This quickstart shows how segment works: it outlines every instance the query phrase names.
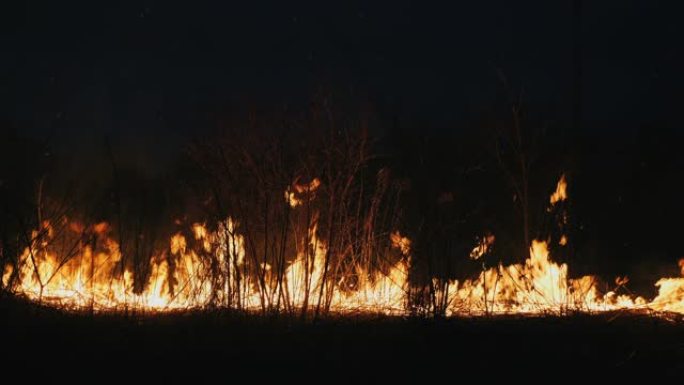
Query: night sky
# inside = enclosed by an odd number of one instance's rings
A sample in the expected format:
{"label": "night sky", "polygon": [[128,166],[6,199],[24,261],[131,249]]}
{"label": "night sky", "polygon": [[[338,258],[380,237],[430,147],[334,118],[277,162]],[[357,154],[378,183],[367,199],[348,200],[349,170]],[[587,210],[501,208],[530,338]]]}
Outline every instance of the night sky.
{"label": "night sky", "polygon": [[[371,111],[388,127],[397,124],[418,131],[462,130],[466,123],[497,109],[503,93],[522,95],[530,111],[553,128],[571,127],[573,94],[573,1],[530,2],[488,1],[459,2],[449,5],[403,0],[371,2],[303,3],[224,2],[210,5],[164,1],[119,1],[107,6],[90,2],[19,3],[1,13],[0,122],[6,128],[45,137],[61,152],[72,154],[77,163],[103,152],[105,140],[111,143],[120,161],[153,173],[163,170],[189,137],[216,127],[219,121],[243,121],[251,110],[267,114],[304,107],[320,90],[343,95]],[[681,37],[683,33],[677,7],[661,1],[584,1],[578,39],[582,56],[581,130],[588,133],[630,135],[645,127],[680,128],[684,83]]]}
{"label": "night sky", "polygon": [[[397,0],[369,2],[224,2],[210,6],[189,2],[119,1],[105,7],[98,2],[20,3],[1,13],[0,118],[4,126],[53,138],[57,144],[98,149],[106,136],[123,156],[152,169],[162,164],[187,136],[216,124],[211,119],[246,116],[248,109],[279,110],[303,105],[321,88],[339,91],[370,105],[380,119],[423,130],[458,130],[461,123],[493,109],[502,89],[501,73],[515,92],[522,92],[530,110],[557,126],[568,126],[572,120],[572,14],[572,1],[511,2],[506,0],[453,2],[448,6],[420,1]],[[623,1],[584,1],[579,39],[582,55],[582,129],[591,132],[625,132],[649,126],[680,127],[684,87],[681,14],[675,2]]]}

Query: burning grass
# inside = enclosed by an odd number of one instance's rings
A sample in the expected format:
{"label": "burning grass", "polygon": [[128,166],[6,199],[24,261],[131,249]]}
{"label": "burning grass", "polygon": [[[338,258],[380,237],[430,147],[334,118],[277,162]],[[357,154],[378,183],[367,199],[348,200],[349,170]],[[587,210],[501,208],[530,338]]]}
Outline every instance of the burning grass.
{"label": "burning grass", "polygon": [[[307,226],[303,234],[295,228],[290,236],[295,239],[296,255],[288,258],[282,251],[277,260],[260,259],[252,253],[253,259],[248,260],[250,237],[239,232],[237,222],[230,218],[220,222],[212,232],[205,224],[195,223],[187,233],[191,239],[180,233],[173,234],[165,251],[151,257],[146,275],[138,276],[127,265],[119,243],[110,236],[110,227],[106,222],[87,226],[63,218],[59,229],[47,221],[30,235],[29,244],[13,265],[8,263],[2,276],[2,286],[35,302],[74,311],[119,312],[169,312],[218,308],[268,314],[348,314],[361,313],[395,315],[427,314],[453,316],[474,316],[496,314],[569,314],[579,312],[591,313],[622,310],[684,313],[684,278],[665,278],[658,281],[659,293],[652,301],[616,292],[629,281],[625,278],[616,279],[616,291],[599,292],[594,276],[570,278],[567,265],[552,262],[546,241],[533,241],[529,257],[522,263],[484,268],[477,278],[462,281],[433,279],[422,287],[411,281],[412,241],[396,231],[385,237],[386,248],[380,257],[371,253],[380,251],[374,241],[357,255],[344,243],[334,249],[318,233],[319,215],[316,211],[306,222]],[[285,200],[292,210],[312,199],[321,182],[315,179],[306,185],[295,184],[293,190],[302,196],[286,191]],[[567,198],[563,176],[551,198],[552,206]],[[475,246],[471,258],[480,258],[495,241],[490,235],[485,242]]]}
{"label": "burning grass", "polygon": [[[148,279],[141,292],[134,292],[133,273],[128,270],[118,271],[122,257],[117,243],[106,236],[106,225],[98,224],[94,231],[105,251],[94,251],[91,245],[78,244],[79,253],[66,260],[54,254],[49,246],[54,231],[47,223],[43,230],[48,240],[39,240],[39,232],[33,232],[34,243],[19,259],[21,267],[16,275],[10,265],[3,276],[3,283],[17,282],[11,289],[35,302],[75,311],[87,310],[107,313],[137,311],[156,313],[214,308],[235,309],[256,313],[319,314],[320,304],[326,300],[325,312],[338,314],[371,313],[394,315],[420,314],[421,309],[410,307],[423,305],[411,297],[423,294],[410,284],[411,241],[397,233],[391,234],[391,246],[403,255],[395,265],[372,274],[357,265],[341,274],[335,274],[337,281],[329,282],[325,277],[325,262],[328,252],[324,243],[317,238],[315,225],[308,236],[313,255],[309,258],[302,252],[289,264],[279,280],[273,280],[270,265],[261,264],[255,279],[244,266],[244,238],[236,233],[232,220],[228,220],[213,234],[197,223],[193,228],[198,251],[190,249],[185,238],[178,233],[171,238],[168,255],[153,258]],[[462,281],[435,282],[433,288],[440,288],[433,295],[444,299],[444,316],[466,316],[496,314],[568,314],[576,312],[600,312],[620,310],[667,312],[682,312],[684,278],[668,278],[658,281],[659,295],[649,302],[642,298],[616,294],[612,291],[602,294],[597,290],[595,277],[569,278],[567,265],[551,262],[546,243],[534,241],[529,256],[523,263],[507,266],[501,265],[483,271],[477,279]],[[232,303],[225,299],[232,289],[239,294],[238,301]],[[218,271],[210,269],[211,265],[219,265]],[[435,314],[433,308],[426,313]],[[70,226],[82,231],[80,226]]]}
{"label": "burning grass", "polygon": [[[205,216],[195,221],[183,216],[175,220],[177,226],[167,239],[152,239],[134,225],[130,231],[121,221],[116,225],[86,217],[79,221],[67,210],[49,210],[41,192],[36,206],[37,220],[32,230],[22,222],[15,240],[16,256],[5,256],[1,289],[37,303],[78,312],[117,313],[152,313],[222,309],[266,315],[271,314],[316,318],[328,314],[380,314],[402,316],[456,317],[511,314],[569,315],[579,312],[595,313],[619,310],[684,313],[684,277],[659,279],[659,294],[650,301],[625,290],[629,279],[618,277],[613,286],[600,291],[597,276],[571,276],[569,264],[552,260],[549,236],[530,241],[529,254],[508,264],[501,262],[485,265],[485,257],[497,246],[495,234],[484,234],[471,249],[470,260],[483,265],[480,271],[466,278],[454,279],[449,268],[440,269],[437,263],[451,260],[451,254],[435,259],[426,258],[424,252],[430,245],[416,243],[406,235],[400,207],[403,184],[392,178],[389,168],[375,164],[366,134],[355,135],[346,130],[333,130],[330,135],[305,145],[275,142],[242,143],[231,138],[226,142],[211,142],[195,150],[211,193],[203,201]],[[567,178],[562,174],[548,200],[547,213],[555,213],[561,232],[568,221],[564,204],[568,199]],[[563,233],[556,243],[566,248],[569,236]]]}

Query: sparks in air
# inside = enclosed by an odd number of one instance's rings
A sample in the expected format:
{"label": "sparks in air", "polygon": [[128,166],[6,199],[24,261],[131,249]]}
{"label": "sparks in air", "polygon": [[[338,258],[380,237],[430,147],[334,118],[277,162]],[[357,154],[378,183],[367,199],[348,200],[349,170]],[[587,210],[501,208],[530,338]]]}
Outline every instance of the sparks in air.
{"label": "sparks in air", "polygon": [[[151,257],[145,269],[132,269],[106,222],[87,226],[72,222],[58,233],[53,223],[45,222],[31,234],[30,243],[19,256],[16,263],[4,266],[1,283],[5,289],[36,302],[65,309],[107,311],[134,310],[160,312],[182,309],[200,309],[210,306],[251,311],[310,312],[323,310],[338,313],[364,312],[403,315],[415,311],[414,300],[424,289],[410,280],[413,253],[411,240],[397,230],[387,235],[389,259],[381,266],[372,266],[347,255],[332,256],[328,245],[320,238],[318,218],[316,214],[305,234],[293,234],[296,246],[278,265],[247,257],[245,236],[239,232],[239,222],[232,218],[221,221],[213,230],[200,223],[194,224],[188,232],[171,236],[165,248]],[[530,246],[529,257],[520,263],[483,268],[479,275],[466,280],[446,280],[431,285],[429,290],[441,299],[441,310],[445,315],[520,314],[563,314],[570,311],[598,312],[621,309],[649,309],[654,311],[684,313],[684,260],[680,261],[682,277],[664,278],[657,281],[658,295],[651,300],[617,292],[629,281],[624,277],[616,279],[615,291],[600,292],[594,276],[570,277],[568,265],[553,262],[546,240],[534,240]],[[285,200],[293,210],[299,210],[315,197],[321,185],[319,178],[307,183],[294,183],[285,190]],[[478,239],[469,257],[475,261],[488,253],[496,239],[492,233]],[[567,182],[563,174],[550,198],[551,206],[567,199]],[[568,237],[564,234],[558,244],[567,245]]]}

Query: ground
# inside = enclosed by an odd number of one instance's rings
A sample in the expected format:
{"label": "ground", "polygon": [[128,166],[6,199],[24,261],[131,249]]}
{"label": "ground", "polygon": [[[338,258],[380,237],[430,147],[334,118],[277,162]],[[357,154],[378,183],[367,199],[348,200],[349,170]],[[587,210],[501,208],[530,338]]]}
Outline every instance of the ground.
{"label": "ground", "polygon": [[285,317],[265,317],[222,311],[189,312],[169,315],[110,315],[70,314],[6,298],[0,300],[1,343],[3,374],[11,373],[32,382],[43,380],[97,383],[125,381],[135,383],[145,380],[155,382],[234,383],[294,380],[300,382],[346,382],[355,383],[396,381],[418,383],[437,380],[443,383],[460,383],[460,379],[470,378],[486,384],[495,379],[530,382],[561,382],[570,378],[587,379],[641,376],[678,378],[684,371],[684,320],[657,318],[646,314],[618,313],[567,316],[428,319],[377,316],[331,317],[315,322]]}

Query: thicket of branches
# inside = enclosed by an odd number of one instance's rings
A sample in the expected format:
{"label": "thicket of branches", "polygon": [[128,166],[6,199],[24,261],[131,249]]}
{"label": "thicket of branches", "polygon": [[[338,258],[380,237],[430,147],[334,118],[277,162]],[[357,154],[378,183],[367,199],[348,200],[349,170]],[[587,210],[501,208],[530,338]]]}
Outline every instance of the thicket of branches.
{"label": "thicket of branches", "polygon": [[[328,111],[311,117],[299,125],[277,132],[250,127],[245,130],[228,130],[210,141],[200,141],[191,148],[190,155],[201,168],[203,174],[201,191],[208,195],[205,208],[217,222],[231,216],[236,222],[235,232],[244,237],[246,263],[233,268],[234,276],[226,294],[221,300],[223,305],[240,307],[245,290],[240,287],[245,276],[255,279],[261,294],[261,306],[264,311],[313,312],[317,314],[328,311],[335,290],[353,290],[358,267],[370,273],[387,271],[388,266],[396,262],[398,256],[390,247],[390,231],[399,227],[401,186],[393,179],[390,171],[377,156],[374,143],[360,122],[342,122]],[[288,292],[284,274],[294,255],[304,258],[306,295],[300,308],[293,308],[293,293]],[[323,264],[322,285],[315,287],[311,276],[316,250],[314,238],[326,246]],[[298,201],[294,207],[287,194]],[[264,264],[270,266],[270,270],[263,269]]]}
{"label": "thicket of branches", "polygon": [[[216,253],[200,253],[203,265],[209,267],[202,279],[210,281],[215,291],[207,305],[242,309],[251,286],[258,290],[261,312],[312,313],[316,315],[329,311],[334,291],[352,290],[362,278],[357,276],[359,268],[370,274],[384,273],[403,255],[391,247],[390,232],[399,231],[413,240],[408,310],[421,313],[444,314],[449,279],[469,277],[505,258],[525,258],[511,244],[528,241],[532,236],[532,219],[546,208],[544,201],[559,174],[557,169],[546,164],[546,171],[535,168],[531,155],[545,155],[524,142],[540,145],[540,139],[524,131],[526,123],[517,104],[511,117],[494,122],[496,129],[457,135],[427,134],[394,130],[383,137],[369,132],[368,121],[349,119],[322,102],[303,118],[265,127],[253,122],[240,128],[229,128],[193,142],[175,172],[156,180],[145,180],[131,170],[122,169],[108,145],[103,145],[107,179],[86,192],[73,186],[50,190],[51,174],[50,161],[40,165],[25,159],[33,167],[8,179],[3,189],[0,255],[2,265],[16,265],[21,250],[47,236],[45,232],[31,233],[48,220],[62,237],[49,240],[65,263],[85,246],[101,247],[94,226],[106,220],[124,255],[114,273],[120,276],[125,268],[134,271],[136,293],[145,289],[152,255],[169,255],[168,237],[174,232],[186,232],[193,221],[204,222],[211,231],[223,232],[222,243],[235,242],[237,236],[244,238],[244,260],[237,255],[221,260]],[[305,298],[295,300],[285,281],[285,270],[299,257],[304,259]],[[501,239],[481,263],[466,258],[478,238],[490,233]],[[322,284],[317,286],[312,276],[317,245],[313,238],[325,245]],[[72,218],[83,224],[79,231],[66,231]],[[513,195],[513,215],[509,215],[511,191]],[[40,143],[25,144],[40,152]],[[169,257],[170,276],[176,267]],[[11,280],[2,290],[13,289]],[[222,249],[236,251],[229,243]],[[177,282],[170,280],[172,292]],[[9,207],[14,200],[22,204]]]}

